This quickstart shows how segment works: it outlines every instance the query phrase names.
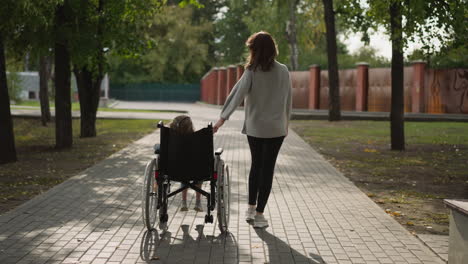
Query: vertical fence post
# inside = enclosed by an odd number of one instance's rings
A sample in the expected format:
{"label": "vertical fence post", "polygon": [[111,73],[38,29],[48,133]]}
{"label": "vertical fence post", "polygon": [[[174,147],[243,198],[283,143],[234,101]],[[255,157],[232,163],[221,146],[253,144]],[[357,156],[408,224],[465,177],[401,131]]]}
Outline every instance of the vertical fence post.
{"label": "vertical fence post", "polygon": [[218,76],[219,68],[214,68],[214,70],[210,81],[209,90],[209,94],[208,103],[212,104],[216,104],[217,96],[218,78]]}
{"label": "vertical fence post", "polygon": [[226,91],[226,79],[227,71],[225,67],[220,67],[218,73],[218,80],[217,93],[217,97],[215,103],[215,104],[220,105],[224,104],[224,100],[226,96],[225,97]]}
{"label": "vertical fence post", "polygon": [[309,101],[308,105],[309,109],[319,109],[320,104],[320,66],[315,64],[316,65],[311,65],[309,69]]}
{"label": "vertical fence post", "polygon": [[237,65],[236,68],[236,81],[238,81],[241,77],[244,72],[244,68],[243,65]]}
{"label": "vertical fence post", "polygon": [[356,96],[355,101],[356,105],[355,106],[356,111],[368,111],[368,98],[369,82],[369,78],[368,74],[369,64],[365,62],[360,62],[362,63],[357,63],[357,79],[355,95]]}
{"label": "vertical fence post", "polygon": [[232,65],[228,67],[227,72],[227,82],[226,93],[226,97],[223,99],[225,100],[233,88],[237,80],[237,67]]}
{"label": "vertical fence post", "polygon": [[208,101],[207,98],[207,94],[210,80],[213,72],[213,68],[212,68],[201,78],[200,83],[200,96],[199,100],[206,103]]}
{"label": "vertical fence post", "polygon": [[411,112],[416,113],[421,113],[425,112],[425,102],[424,98],[425,94],[424,87],[425,79],[425,74],[426,62],[422,61],[414,61],[412,66],[413,68],[413,81],[411,89]]}

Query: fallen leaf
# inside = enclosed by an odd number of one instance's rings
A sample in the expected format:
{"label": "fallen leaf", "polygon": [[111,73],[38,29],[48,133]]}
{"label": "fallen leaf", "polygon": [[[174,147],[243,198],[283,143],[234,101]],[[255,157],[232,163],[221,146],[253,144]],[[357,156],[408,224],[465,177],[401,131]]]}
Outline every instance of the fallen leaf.
{"label": "fallen leaf", "polygon": [[400,211],[396,211],[391,214],[394,216],[398,216],[396,217],[401,216],[401,212]]}
{"label": "fallen leaf", "polygon": [[366,148],[365,147],[364,152],[372,153],[376,153],[378,151],[376,149],[372,149]]}
{"label": "fallen leaf", "polygon": [[414,223],[411,221],[409,221],[405,224],[409,226],[414,226]]}

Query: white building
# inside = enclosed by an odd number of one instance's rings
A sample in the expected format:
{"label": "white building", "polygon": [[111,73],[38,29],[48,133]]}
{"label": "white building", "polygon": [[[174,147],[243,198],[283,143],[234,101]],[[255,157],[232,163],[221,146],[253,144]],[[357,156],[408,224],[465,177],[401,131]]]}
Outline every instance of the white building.
{"label": "white building", "polygon": [[[20,83],[19,85],[22,89],[20,96],[22,100],[39,100],[39,76],[38,72],[17,72],[20,79]],[[107,73],[101,83],[101,99],[108,99],[109,91],[109,81]],[[78,100],[78,93],[76,81],[74,74],[71,74],[71,89],[74,100]]]}

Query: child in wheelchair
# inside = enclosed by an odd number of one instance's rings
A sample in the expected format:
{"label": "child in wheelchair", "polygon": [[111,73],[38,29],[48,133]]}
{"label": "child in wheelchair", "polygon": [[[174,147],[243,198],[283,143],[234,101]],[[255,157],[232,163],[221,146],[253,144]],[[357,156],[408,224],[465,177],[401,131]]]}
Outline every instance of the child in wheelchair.
{"label": "child in wheelchair", "polygon": [[[194,132],[192,120],[187,116],[177,116],[167,128],[161,120],[158,124],[160,131],[160,143],[154,145],[154,156],[146,165],[145,174],[142,191],[142,218],[147,230],[153,230],[157,219],[159,219],[159,228],[164,229],[169,219],[168,210],[168,199],[182,192],[182,209],[187,210],[187,187],[196,191],[196,204],[194,210],[203,211],[202,207],[201,196],[206,197],[206,207],[205,223],[213,223],[214,219],[211,211],[217,210],[217,222],[221,232],[227,232],[229,223],[230,207],[230,184],[228,167],[221,158],[223,151],[222,147],[214,150],[213,143],[213,127],[211,123],[206,127]],[[171,181],[184,183],[181,187],[171,192]],[[202,182],[209,182],[209,191],[201,189]]]}
{"label": "child in wheelchair", "polygon": [[[182,135],[187,134],[194,133],[194,127],[192,121],[190,117],[186,115],[180,115],[175,117],[171,124],[170,123],[170,128]],[[182,198],[181,211],[188,211],[187,200],[187,195],[188,189],[185,189],[182,193]],[[202,212],[201,194],[198,192],[196,192],[196,201],[195,205],[193,209],[198,212]],[[203,181],[195,181],[193,182],[197,187],[201,188]],[[183,182],[181,186],[184,186]]]}

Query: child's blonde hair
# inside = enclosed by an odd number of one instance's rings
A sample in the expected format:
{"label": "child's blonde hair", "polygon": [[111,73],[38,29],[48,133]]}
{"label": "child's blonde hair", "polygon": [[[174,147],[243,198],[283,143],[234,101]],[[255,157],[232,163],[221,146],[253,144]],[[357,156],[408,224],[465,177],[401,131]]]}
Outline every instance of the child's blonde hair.
{"label": "child's blonde hair", "polygon": [[180,134],[186,134],[193,133],[194,131],[194,129],[192,121],[190,117],[186,115],[180,115],[176,117],[175,117],[173,121],[171,122],[170,127],[172,129],[173,129]]}

